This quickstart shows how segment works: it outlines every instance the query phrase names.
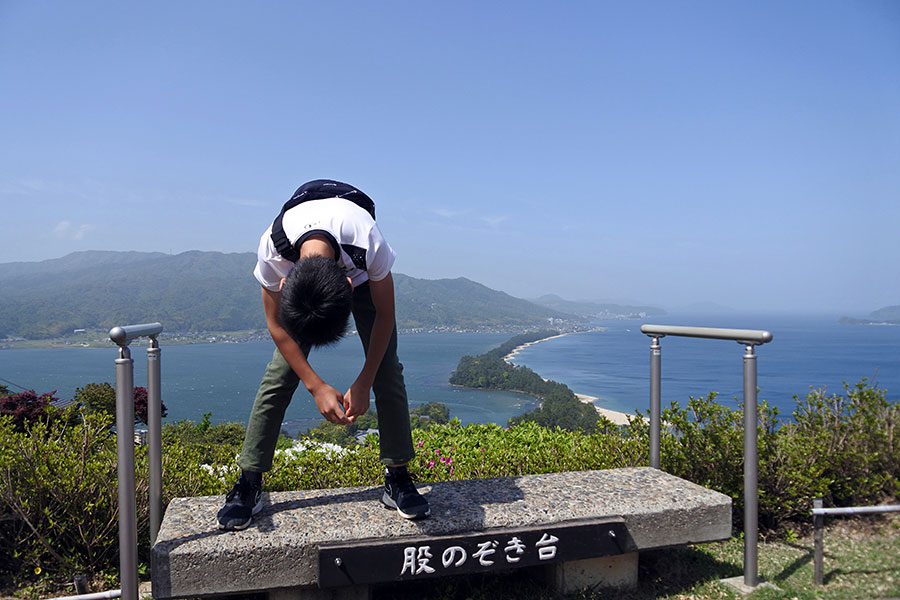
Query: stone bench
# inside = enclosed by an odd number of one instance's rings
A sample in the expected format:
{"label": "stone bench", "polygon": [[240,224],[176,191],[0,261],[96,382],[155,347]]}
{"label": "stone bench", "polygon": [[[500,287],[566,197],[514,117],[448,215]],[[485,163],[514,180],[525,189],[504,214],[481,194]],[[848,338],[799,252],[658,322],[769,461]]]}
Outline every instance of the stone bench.
{"label": "stone bench", "polygon": [[476,572],[500,571],[523,566],[547,565],[551,579],[561,591],[594,586],[631,586],[637,583],[637,555],[643,550],[727,539],[731,534],[731,498],[648,467],[419,484],[432,506],[430,518],[411,522],[380,506],[381,488],[352,488],[263,493],[264,509],[246,531],[225,533],[216,528],[215,515],[224,497],[175,498],[168,507],[151,556],[153,597],[160,599],[269,592],[270,598],[367,598],[370,584]]}

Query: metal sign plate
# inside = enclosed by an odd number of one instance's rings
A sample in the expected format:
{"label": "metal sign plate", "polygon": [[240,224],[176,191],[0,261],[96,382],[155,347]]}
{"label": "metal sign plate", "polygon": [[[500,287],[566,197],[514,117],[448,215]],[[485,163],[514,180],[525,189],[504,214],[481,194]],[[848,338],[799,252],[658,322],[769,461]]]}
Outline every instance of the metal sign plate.
{"label": "metal sign plate", "polygon": [[604,519],[538,527],[492,530],[460,535],[406,538],[392,541],[372,540],[353,543],[320,545],[319,550],[319,572],[318,583],[320,588],[423,579],[449,575],[477,573],[621,554],[633,550],[623,520]]}

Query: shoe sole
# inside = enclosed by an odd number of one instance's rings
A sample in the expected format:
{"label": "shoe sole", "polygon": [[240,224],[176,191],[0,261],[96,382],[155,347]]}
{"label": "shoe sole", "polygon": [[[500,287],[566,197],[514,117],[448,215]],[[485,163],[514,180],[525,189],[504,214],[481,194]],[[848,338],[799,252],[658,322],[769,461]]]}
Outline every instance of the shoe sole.
{"label": "shoe sole", "polygon": [[218,529],[223,530],[241,531],[249,527],[252,522],[254,516],[261,512],[262,508],[262,503],[261,498],[252,509],[250,518],[240,524],[227,526],[222,524],[221,522],[218,522]]}
{"label": "shoe sole", "polygon": [[382,498],[382,503],[386,509],[394,509],[403,517],[407,519],[414,520],[424,518],[430,515],[430,507],[423,513],[406,513],[401,510],[396,503],[386,491]]}

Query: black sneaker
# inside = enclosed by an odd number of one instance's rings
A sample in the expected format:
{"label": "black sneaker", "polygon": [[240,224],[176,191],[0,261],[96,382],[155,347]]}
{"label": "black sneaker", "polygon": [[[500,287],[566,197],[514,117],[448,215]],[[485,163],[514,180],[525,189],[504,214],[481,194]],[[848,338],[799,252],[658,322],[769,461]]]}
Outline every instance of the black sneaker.
{"label": "black sneaker", "polygon": [[232,490],[227,494],[225,506],[217,513],[218,529],[233,530],[242,530],[247,528],[252,521],[252,517],[262,510],[261,493],[261,477],[255,478],[242,473]]}
{"label": "black sneaker", "polygon": [[397,510],[402,517],[409,519],[418,519],[426,517],[430,514],[430,509],[427,501],[417,490],[406,467],[388,468],[385,474],[385,486],[382,501],[385,506]]}

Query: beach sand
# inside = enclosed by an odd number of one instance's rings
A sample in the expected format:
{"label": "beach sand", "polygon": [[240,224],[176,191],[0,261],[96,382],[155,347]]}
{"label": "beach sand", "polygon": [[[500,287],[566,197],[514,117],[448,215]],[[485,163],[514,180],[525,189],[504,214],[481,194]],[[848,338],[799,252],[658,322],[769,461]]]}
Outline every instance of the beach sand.
{"label": "beach sand", "polygon": [[508,363],[512,364],[512,360],[521,350],[525,348],[539,343],[548,340],[563,337],[570,334],[568,333],[564,333],[548,337],[533,341],[522,344],[514,348],[510,353],[503,357],[503,360]]}
{"label": "beach sand", "polygon": [[625,413],[599,407],[595,404],[599,399],[597,397],[576,393],[576,397],[582,402],[594,405],[595,410],[601,415],[605,417],[617,425],[628,425],[628,416],[631,416],[633,420],[636,416]]}

